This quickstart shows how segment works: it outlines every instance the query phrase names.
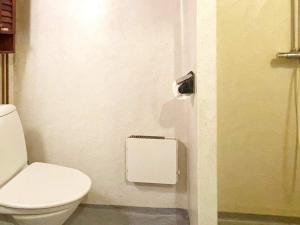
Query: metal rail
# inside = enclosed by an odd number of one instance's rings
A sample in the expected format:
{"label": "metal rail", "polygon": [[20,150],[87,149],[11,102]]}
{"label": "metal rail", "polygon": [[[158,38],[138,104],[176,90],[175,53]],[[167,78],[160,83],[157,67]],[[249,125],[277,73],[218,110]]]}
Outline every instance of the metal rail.
{"label": "metal rail", "polygon": [[1,54],[1,68],[2,78],[1,82],[2,92],[2,104],[9,104],[9,55],[7,54]]}
{"label": "metal rail", "polygon": [[300,59],[300,14],[300,1],[298,0],[292,0],[292,7],[291,26],[291,50],[288,52],[281,52],[277,54],[277,58],[294,59]]}

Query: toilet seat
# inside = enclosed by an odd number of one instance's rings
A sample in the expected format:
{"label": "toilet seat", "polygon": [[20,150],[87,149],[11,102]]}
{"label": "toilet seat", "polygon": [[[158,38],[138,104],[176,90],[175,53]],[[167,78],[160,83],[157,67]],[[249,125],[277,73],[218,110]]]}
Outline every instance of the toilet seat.
{"label": "toilet seat", "polygon": [[70,204],[79,200],[87,194],[91,186],[91,181],[89,177],[77,170],[65,167],[44,163],[33,163],[20,172],[0,189],[0,206],[17,209],[43,209],[62,206],[65,205]]}

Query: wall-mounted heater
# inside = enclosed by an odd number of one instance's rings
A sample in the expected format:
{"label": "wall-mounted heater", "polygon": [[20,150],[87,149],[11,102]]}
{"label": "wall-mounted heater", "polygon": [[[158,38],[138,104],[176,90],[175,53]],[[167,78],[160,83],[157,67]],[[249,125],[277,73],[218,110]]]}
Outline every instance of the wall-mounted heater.
{"label": "wall-mounted heater", "polygon": [[126,141],[126,177],[129,182],[140,183],[165,184],[173,185],[177,183],[178,169],[178,157],[177,140],[162,137],[144,136],[130,136]]}

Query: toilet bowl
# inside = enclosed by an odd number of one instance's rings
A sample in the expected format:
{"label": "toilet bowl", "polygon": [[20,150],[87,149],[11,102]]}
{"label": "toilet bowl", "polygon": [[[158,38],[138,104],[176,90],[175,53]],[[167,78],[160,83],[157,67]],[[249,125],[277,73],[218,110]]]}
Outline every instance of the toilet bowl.
{"label": "toilet bowl", "polygon": [[89,191],[91,187],[91,181],[89,177],[83,173],[75,169],[60,166],[46,163],[41,163],[37,162],[27,166],[27,153],[23,131],[19,117],[14,105],[0,105],[0,199],[0,213],[11,217],[15,224],[20,225],[62,225],[72,214],[76,209],[84,197]]}

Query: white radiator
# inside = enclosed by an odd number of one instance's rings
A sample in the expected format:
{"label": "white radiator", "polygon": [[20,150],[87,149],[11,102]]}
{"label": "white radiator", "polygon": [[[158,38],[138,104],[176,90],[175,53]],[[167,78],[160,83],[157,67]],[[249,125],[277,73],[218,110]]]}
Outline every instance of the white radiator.
{"label": "white radiator", "polygon": [[128,181],[133,182],[145,183],[164,184],[176,184],[178,175],[178,152],[177,141],[174,139],[170,139],[155,137],[136,136],[132,136],[127,138],[126,145],[126,176]]}

